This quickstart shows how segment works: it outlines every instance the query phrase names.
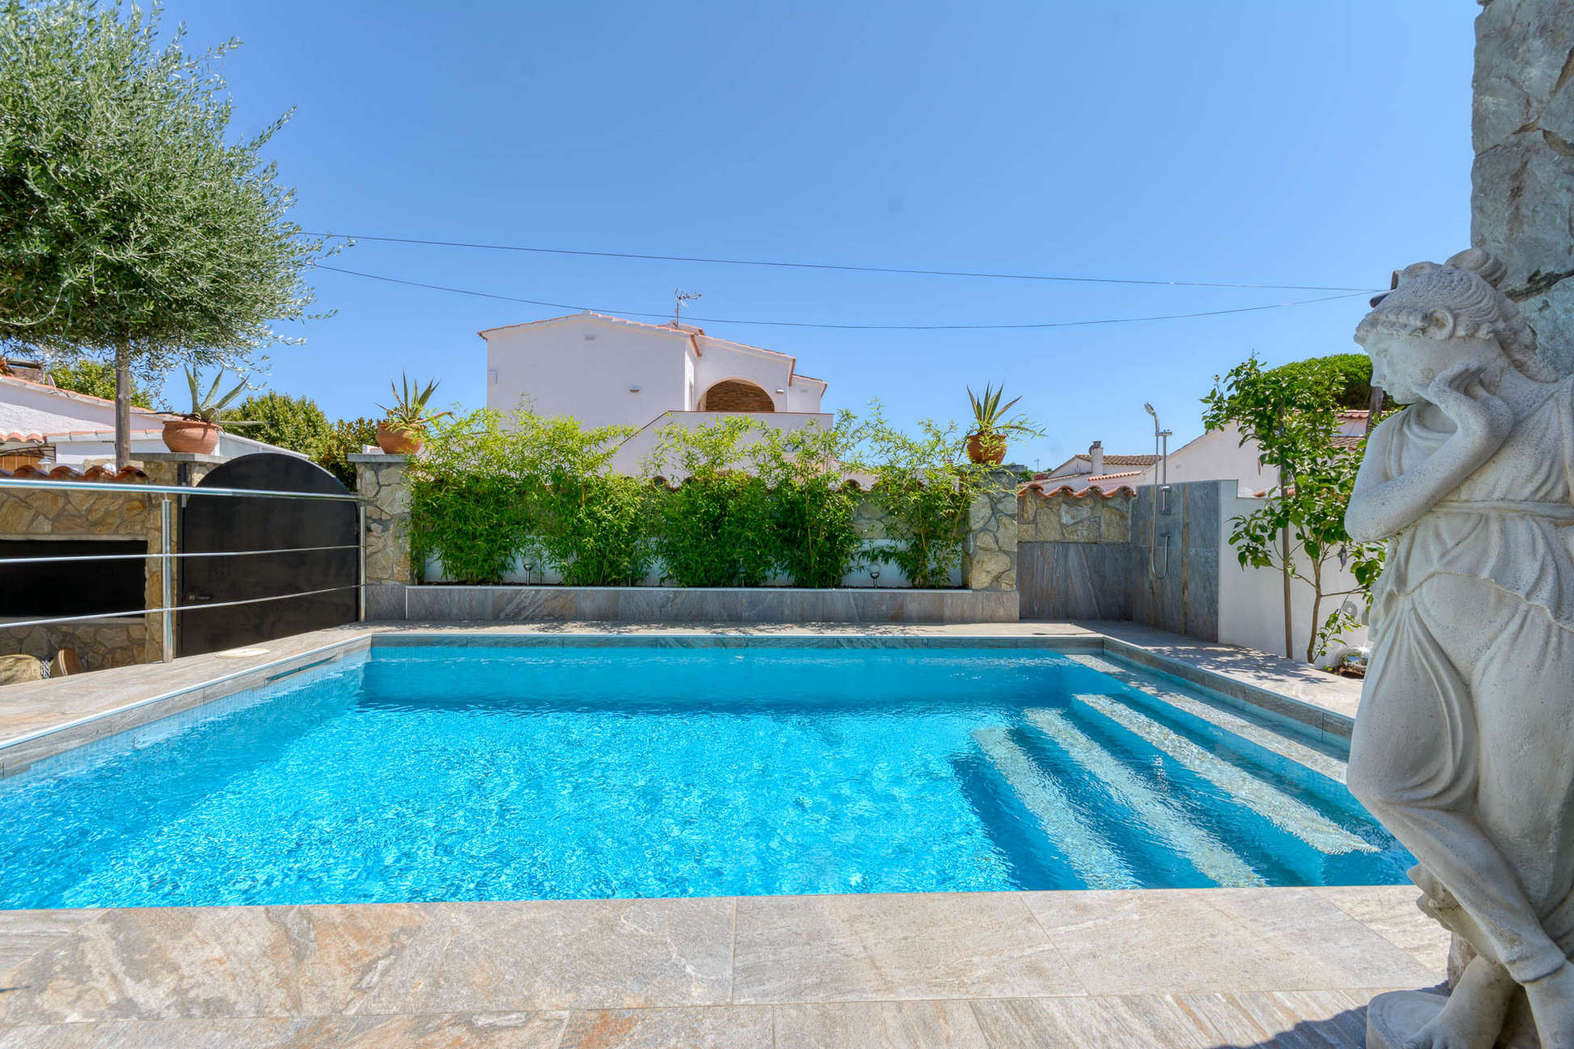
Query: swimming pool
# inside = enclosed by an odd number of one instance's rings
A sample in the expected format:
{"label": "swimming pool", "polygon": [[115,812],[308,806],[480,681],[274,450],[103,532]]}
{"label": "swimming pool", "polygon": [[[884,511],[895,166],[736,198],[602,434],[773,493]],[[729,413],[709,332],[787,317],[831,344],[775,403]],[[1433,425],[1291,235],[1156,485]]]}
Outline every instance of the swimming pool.
{"label": "swimming pool", "polygon": [[1102,659],[1041,649],[988,647],[636,644],[618,646],[394,644],[379,645],[50,760],[0,784],[0,908],[140,906],[1370,883],[1402,882],[1410,858],[1337,781],[1338,747],[1248,722],[1209,694]]}

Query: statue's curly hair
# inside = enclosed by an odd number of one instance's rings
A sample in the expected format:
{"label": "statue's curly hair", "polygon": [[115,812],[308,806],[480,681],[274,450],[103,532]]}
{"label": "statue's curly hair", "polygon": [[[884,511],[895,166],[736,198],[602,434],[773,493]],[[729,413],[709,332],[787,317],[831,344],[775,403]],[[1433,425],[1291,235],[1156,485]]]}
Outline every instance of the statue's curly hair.
{"label": "statue's curly hair", "polygon": [[1363,345],[1372,334],[1379,332],[1437,338],[1474,337],[1494,340],[1517,370],[1536,381],[1554,381],[1558,374],[1538,354],[1535,334],[1514,302],[1496,287],[1508,270],[1503,262],[1483,249],[1470,248],[1451,257],[1444,263],[1416,262],[1398,273],[1395,289],[1373,300],[1373,308],[1358,325],[1354,341]]}

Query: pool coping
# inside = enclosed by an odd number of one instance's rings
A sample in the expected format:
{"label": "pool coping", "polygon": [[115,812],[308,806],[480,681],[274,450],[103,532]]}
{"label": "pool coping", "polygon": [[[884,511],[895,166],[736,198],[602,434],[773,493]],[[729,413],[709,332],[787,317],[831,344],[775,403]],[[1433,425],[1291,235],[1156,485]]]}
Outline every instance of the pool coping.
{"label": "pool coping", "polygon": [[[1354,718],[1328,705],[1289,695],[1183,657],[1187,647],[1216,649],[1181,637],[1149,631],[1146,638],[1125,639],[1111,634],[1111,624],[1010,624],[981,623],[959,628],[908,625],[877,631],[863,625],[838,629],[829,624],[783,629],[752,627],[711,628],[670,625],[563,624],[547,629],[498,628],[475,624],[396,624],[357,625],[300,635],[270,643],[274,647],[237,650],[0,689],[0,734],[18,725],[9,708],[68,695],[68,690],[90,690],[87,704],[65,704],[56,716],[34,717],[32,726],[0,739],[0,781],[18,775],[39,762],[198,707],[321,663],[387,644],[610,647],[643,646],[658,643],[681,647],[790,647],[813,643],[827,647],[988,647],[1045,649],[1058,652],[1104,654],[1207,690],[1224,703],[1335,745],[1350,738]],[[227,666],[251,651],[269,658],[231,670]],[[275,655],[277,647],[297,649]]]}

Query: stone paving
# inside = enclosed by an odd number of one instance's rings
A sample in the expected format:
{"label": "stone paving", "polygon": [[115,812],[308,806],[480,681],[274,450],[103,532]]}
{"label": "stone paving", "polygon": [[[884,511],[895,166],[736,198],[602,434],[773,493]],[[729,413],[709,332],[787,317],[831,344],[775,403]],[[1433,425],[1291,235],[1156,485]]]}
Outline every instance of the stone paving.
{"label": "stone paving", "polygon": [[[0,1047],[27,1047],[411,1047],[561,1049],[743,1047],[770,1049],[1012,1049],[1029,1046],[1358,1047],[1363,1043],[1365,1003],[1379,990],[1433,986],[1442,976],[1448,937],[1414,908],[1414,888],[1373,887],[989,893],[0,912]],[[246,654],[220,654],[0,690],[0,755],[11,738],[47,738],[49,726],[115,721],[227,673],[232,681],[193,692],[193,703],[335,644],[353,648],[385,627],[331,630],[270,643]],[[1333,715],[1352,709],[1350,684],[1262,656],[1113,624],[1022,623],[920,628],[751,628],[727,634],[875,633],[940,637],[1043,637],[1092,648],[1104,638],[1301,699]],[[492,627],[486,633],[573,633],[586,627],[556,625]],[[613,633],[709,634],[707,628],[619,627]]]}

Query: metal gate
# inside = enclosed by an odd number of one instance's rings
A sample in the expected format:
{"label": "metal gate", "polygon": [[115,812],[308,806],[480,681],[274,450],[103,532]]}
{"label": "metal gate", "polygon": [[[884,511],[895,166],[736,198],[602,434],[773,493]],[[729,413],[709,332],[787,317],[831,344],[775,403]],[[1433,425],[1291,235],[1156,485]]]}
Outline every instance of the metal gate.
{"label": "metal gate", "polygon": [[[359,519],[357,505],[335,477],[305,459],[277,453],[260,453],[237,458],[215,468],[184,498],[179,541],[178,655],[185,656],[231,648],[355,621],[359,618]],[[300,497],[201,494],[203,488],[303,493]]]}

